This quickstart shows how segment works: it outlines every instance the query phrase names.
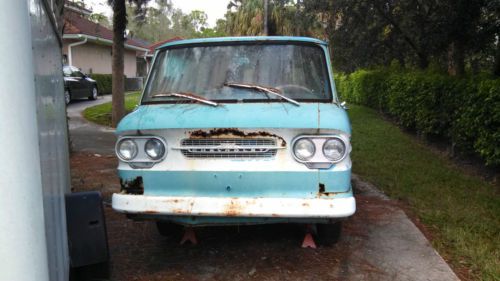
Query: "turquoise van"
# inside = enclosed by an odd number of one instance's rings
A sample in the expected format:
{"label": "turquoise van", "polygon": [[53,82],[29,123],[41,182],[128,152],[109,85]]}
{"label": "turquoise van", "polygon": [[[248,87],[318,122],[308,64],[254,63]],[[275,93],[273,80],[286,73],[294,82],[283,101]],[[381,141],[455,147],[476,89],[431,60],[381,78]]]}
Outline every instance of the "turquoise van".
{"label": "turquoise van", "polygon": [[167,43],[157,49],[139,107],[122,120],[116,130],[117,137],[116,152],[119,159],[118,171],[122,188],[121,192],[113,195],[112,204],[114,210],[127,214],[130,218],[155,220],[161,233],[166,235],[178,225],[191,226],[276,223],[300,223],[314,226],[316,234],[325,241],[338,238],[341,228],[341,220],[354,214],[356,207],[351,186],[351,128],[346,110],[337,97],[331,68],[327,43],[316,39],[300,37],[226,37],[218,38],[184,40]]}

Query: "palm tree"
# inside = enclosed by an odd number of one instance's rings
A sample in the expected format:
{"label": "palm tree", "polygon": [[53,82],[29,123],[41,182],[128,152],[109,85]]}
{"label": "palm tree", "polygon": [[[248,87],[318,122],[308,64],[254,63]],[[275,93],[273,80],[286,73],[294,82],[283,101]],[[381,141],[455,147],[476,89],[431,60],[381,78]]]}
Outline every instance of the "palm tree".
{"label": "palm tree", "polygon": [[[313,36],[320,26],[315,14],[305,13],[303,1],[281,0],[231,0],[228,6],[228,11],[226,15],[227,23],[227,32],[232,35],[239,36],[266,35],[304,35]],[[268,9],[267,18],[268,16],[267,33],[265,22],[265,5],[268,1]]]}
{"label": "palm tree", "polygon": [[[125,32],[127,21],[127,17],[125,0],[108,0],[108,4],[113,8],[113,35],[112,58],[112,125],[116,127],[118,123],[123,117],[125,115],[124,96],[124,54]],[[139,20],[143,18],[146,11],[144,7],[149,0],[128,0],[129,3],[134,3],[136,8],[135,12]]]}

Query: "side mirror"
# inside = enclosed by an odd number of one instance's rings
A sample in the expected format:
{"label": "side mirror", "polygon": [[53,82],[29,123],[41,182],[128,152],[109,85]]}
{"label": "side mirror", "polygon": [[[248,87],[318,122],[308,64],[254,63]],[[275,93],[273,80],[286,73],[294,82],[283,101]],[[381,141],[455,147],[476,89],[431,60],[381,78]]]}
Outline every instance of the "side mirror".
{"label": "side mirror", "polygon": [[345,110],[346,110],[350,109],[348,108],[346,102],[344,101],[340,103],[340,107],[341,107]]}

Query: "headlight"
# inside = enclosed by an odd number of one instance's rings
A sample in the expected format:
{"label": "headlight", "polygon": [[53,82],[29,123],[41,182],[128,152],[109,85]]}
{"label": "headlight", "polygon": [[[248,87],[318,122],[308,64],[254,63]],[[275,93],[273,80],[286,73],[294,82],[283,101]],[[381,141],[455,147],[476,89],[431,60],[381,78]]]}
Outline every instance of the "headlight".
{"label": "headlight", "polygon": [[138,150],[137,145],[134,140],[128,139],[123,139],[118,145],[118,152],[117,150],[118,156],[119,156],[124,160],[129,161],[127,160],[131,160],[137,156]]}
{"label": "headlight", "polygon": [[323,146],[323,153],[325,157],[334,162],[340,161],[344,156],[346,152],[346,147],[345,143],[341,140],[337,138],[333,138],[326,141]]}
{"label": "headlight", "polygon": [[314,156],[315,152],[315,146],[313,142],[309,139],[305,138],[303,138],[296,141],[293,148],[294,155],[299,159],[303,161],[306,161],[310,159]]}
{"label": "headlight", "polygon": [[153,160],[158,160],[162,158],[164,156],[165,152],[165,147],[163,143],[160,140],[156,139],[149,139],[145,144],[144,148],[147,155]]}

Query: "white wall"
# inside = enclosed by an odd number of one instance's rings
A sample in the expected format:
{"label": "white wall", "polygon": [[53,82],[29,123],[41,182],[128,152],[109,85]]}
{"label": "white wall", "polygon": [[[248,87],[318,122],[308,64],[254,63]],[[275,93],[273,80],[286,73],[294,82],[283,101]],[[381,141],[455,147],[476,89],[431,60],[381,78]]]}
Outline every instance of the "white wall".
{"label": "white wall", "polygon": [[0,178],[0,189],[2,193],[0,200],[0,280],[33,281],[39,280],[44,281],[49,280],[48,255],[45,236],[45,231],[42,189],[42,184],[38,138],[37,112],[33,66],[32,41],[28,1],[10,1],[0,12],[0,37],[10,39],[1,41],[0,48],[0,97],[4,102],[0,104],[0,129],[2,133],[0,140],[0,145],[2,149],[0,167],[2,174]]}
{"label": "white wall", "polygon": [[[73,66],[80,67],[85,73],[112,74],[112,50],[111,46],[97,44],[90,41],[84,44],[72,47],[72,62]],[[127,77],[136,77],[137,73],[136,56],[136,51],[129,50],[125,50],[124,59],[124,72]],[[63,52],[66,56],[68,54],[67,45],[76,41],[68,41],[64,43]]]}

